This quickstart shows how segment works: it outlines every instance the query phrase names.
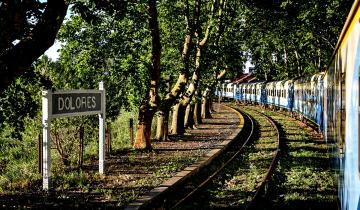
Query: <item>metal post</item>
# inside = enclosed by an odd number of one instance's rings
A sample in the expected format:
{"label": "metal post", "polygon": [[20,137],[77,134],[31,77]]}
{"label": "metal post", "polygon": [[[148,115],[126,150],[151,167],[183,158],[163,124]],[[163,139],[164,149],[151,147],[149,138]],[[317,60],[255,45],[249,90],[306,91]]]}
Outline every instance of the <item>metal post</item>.
{"label": "metal post", "polygon": [[83,165],[83,161],[84,145],[84,126],[81,126],[79,132],[79,141],[80,139],[79,144],[79,162],[78,164],[79,166],[81,170]]}
{"label": "metal post", "polygon": [[99,173],[103,175],[105,166],[104,167],[105,157],[105,153],[104,149],[105,145],[105,129],[106,122],[105,124],[106,116],[106,112],[105,114],[106,106],[105,101],[106,103],[105,92],[104,84],[105,83],[101,82],[99,84],[99,90],[102,90],[103,93],[101,98],[102,102],[101,112],[99,115]]}
{"label": "metal post", "polygon": [[41,134],[39,134],[38,139],[38,170],[39,174],[43,175],[43,169],[42,171],[43,164],[43,162],[42,159],[43,161],[42,148],[43,147],[42,142],[43,138]]}
{"label": "metal post", "polygon": [[134,143],[133,132],[133,120],[131,117],[129,120],[129,127],[130,141],[131,147]]}
{"label": "metal post", "polygon": [[46,90],[42,91],[42,114],[43,112],[42,119],[43,141],[43,150],[42,148],[43,154],[43,189],[47,191],[51,186],[51,179],[50,181],[51,173],[51,154],[50,156],[51,142],[50,130],[51,118],[50,116],[51,112],[51,104],[50,106],[52,94],[50,90]]}
{"label": "metal post", "polygon": [[109,157],[111,153],[111,141],[110,128],[107,128],[106,131],[106,157]]}

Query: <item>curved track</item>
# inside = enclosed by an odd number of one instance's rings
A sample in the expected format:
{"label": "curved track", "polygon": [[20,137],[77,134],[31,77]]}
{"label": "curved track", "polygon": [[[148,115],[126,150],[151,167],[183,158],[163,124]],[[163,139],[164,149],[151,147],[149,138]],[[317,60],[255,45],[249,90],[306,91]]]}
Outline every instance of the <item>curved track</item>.
{"label": "curved track", "polygon": [[[260,134],[259,123],[253,117],[237,108],[234,108],[244,116],[245,122],[245,126],[237,144],[230,147],[231,149],[226,151],[217,167],[215,171],[207,175],[207,179],[191,187],[194,189],[185,195],[184,195],[170,206],[166,207],[166,209],[191,209],[195,207],[198,208],[207,208],[206,205],[200,204],[207,201],[201,198],[205,193],[217,179],[224,179],[219,177],[223,176],[229,172],[223,172],[225,171],[234,170],[234,166],[230,165],[238,164],[250,147],[253,147],[255,141],[259,141],[259,132]],[[278,127],[271,118],[260,112],[255,113],[268,121],[266,122],[271,125],[271,129],[276,132],[277,145],[274,154],[269,162],[267,169],[263,176],[261,181],[256,185],[256,189],[251,192],[251,201],[246,203],[243,207],[248,208],[252,208],[253,204],[257,202],[258,198],[264,194],[269,178],[271,177],[277,164],[277,160],[279,156],[280,146],[280,135]],[[194,181],[190,183],[194,185]],[[183,186],[186,188],[189,186]],[[211,203],[211,198],[209,200]]]}
{"label": "curved track", "polygon": [[226,162],[219,167],[216,171],[209,175],[207,179],[203,181],[189,193],[186,195],[181,199],[174,204],[170,209],[177,209],[177,208],[193,198],[196,194],[197,193],[205,188],[210,182],[216,176],[226,167],[243,151],[245,147],[249,142],[253,135],[254,131],[254,122],[252,118],[248,115],[245,113],[241,113],[244,117],[245,121],[245,125],[249,125],[251,126],[243,130],[246,133],[242,133],[241,137],[245,137],[246,140],[242,142],[239,149],[236,152],[232,151],[229,153],[233,153],[226,161]]}

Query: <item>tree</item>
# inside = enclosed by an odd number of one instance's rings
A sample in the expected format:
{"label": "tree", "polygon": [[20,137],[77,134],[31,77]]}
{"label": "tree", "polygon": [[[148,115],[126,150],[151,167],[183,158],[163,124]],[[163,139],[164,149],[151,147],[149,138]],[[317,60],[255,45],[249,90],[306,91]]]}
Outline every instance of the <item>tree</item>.
{"label": "tree", "polygon": [[0,72],[0,96],[8,86],[18,77],[24,74],[35,60],[40,56],[53,44],[59,29],[66,14],[68,6],[67,2],[64,0],[48,0],[47,3],[42,3],[37,0],[31,0],[27,1],[5,1],[0,4],[1,17],[0,18]]}
{"label": "tree", "polygon": [[[189,78],[190,59],[190,55],[193,44],[193,38],[197,22],[195,24],[194,19],[197,13],[198,6],[194,6],[194,12],[193,16],[193,20],[190,15],[190,5],[188,0],[186,0],[184,5],[185,33],[185,37],[182,50],[181,56],[182,66],[180,67],[180,71],[176,82],[172,88],[170,88],[170,80],[168,85],[169,87],[166,94],[165,99],[161,100],[159,108],[157,126],[157,133],[155,138],[158,140],[168,140],[168,131],[169,113],[171,108],[184,90]],[[199,4],[200,1],[196,1],[195,4]]]}
{"label": "tree", "polygon": [[[186,108],[190,103],[195,93],[198,88],[202,66],[201,67],[202,58],[202,54],[207,43],[212,29],[214,25],[216,9],[217,0],[213,0],[211,4],[210,14],[207,20],[206,29],[204,35],[202,31],[201,24],[194,24],[197,26],[196,30],[195,35],[197,39],[196,51],[195,60],[195,69],[192,76],[192,81],[189,85],[186,92],[182,96],[178,104],[176,104],[173,114],[173,120],[171,130],[173,134],[182,134],[185,132],[184,127],[184,123],[185,125],[184,119]],[[196,4],[197,8],[197,13],[195,17],[195,21],[198,22],[200,21],[201,11],[201,2],[202,1],[198,0]],[[222,2],[219,7],[219,10],[222,10],[224,5],[224,0],[219,1]]]}
{"label": "tree", "polygon": [[148,0],[149,26],[151,32],[152,42],[152,65],[149,70],[151,77],[149,88],[144,97],[139,110],[138,124],[137,129],[134,148],[139,149],[151,149],[151,144],[150,140],[151,136],[151,123],[154,115],[157,109],[159,100],[158,91],[160,79],[160,65],[161,51],[160,34],[158,22],[158,15],[156,5],[156,0]]}

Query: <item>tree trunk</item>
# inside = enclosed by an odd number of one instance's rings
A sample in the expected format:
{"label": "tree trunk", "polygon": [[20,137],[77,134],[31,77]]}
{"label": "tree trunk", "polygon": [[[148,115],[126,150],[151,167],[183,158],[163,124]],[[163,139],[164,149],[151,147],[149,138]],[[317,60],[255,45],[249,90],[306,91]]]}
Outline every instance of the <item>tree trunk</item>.
{"label": "tree trunk", "polygon": [[194,126],[196,122],[195,115],[195,104],[192,104],[192,103],[188,105],[186,109],[185,120],[184,127],[187,128],[193,129],[195,128]]}
{"label": "tree trunk", "polygon": [[178,103],[173,107],[172,116],[172,121],[170,133],[173,134],[177,134],[178,132],[178,127],[177,122],[178,124],[178,118],[179,108],[180,104]]}
{"label": "tree trunk", "polygon": [[201,105],[199,100],[196,100],[196,102],[194,106],[195,106],[194,109],[194,117],[195,125],[197,126],[202,123],[201,114]]}
{"label": "tree trunk", "polygon": [[213,103],[213,98],[210,98],[209,101],[210,110],[210,114],[214,113],[215,111]]}
{"label": "tree trunk", "polygon": [[149,118],[151,117],[149,117],[144,121],[138,123],[137,129],[134,147],[136,149],[151,149],[151,120],[149,123]]}
{"label": "tree trunk", "polygon": [[139,110],[139,118],[138,116],[139,123],[138,123],[136,135],[134,147],[136,149],[151,149],[151,125],[153,117],[158,107],[158,90],[160,78],[160,71],[161,73],[160,65],[161,51],[160,34],[158,22],[157,18],[158,16],[156,5],[156,0],[148,0],[148,11],[150,16],[149,19],[149,26],[151,34],[152,40],[152,66],[150,74],[151,78],[150,85],[148,93],[144,98]]}
{"label": "tree trunk", "polygon": [[159,140],[158,141],[162,140],[162,139],[164,135],[164,127],[165,123],[164,125],[165,118],[164,120],[165,115],[163,111],[158,111],[157,116],[157,127],[155,140]]}
{"label": "tree trunk", "polygon": [[191,104],[188,104],[186,108],[184,120],[184,128],[189,128],[189,118],[191,110]]}
{"label": "tree trunk", "polygon": [[27,38],[21,39],[18,44],[12,47],[0,52],[0,95],[2,95],[3,91],[18,77],[24,74],[35,60],[43,54],[48,48],[52,46],[54,42],[59,29],[60,29],[68,7],[68,1],[60,0],[48,0],[47,5],[42,15],[38,20],[38,22]]}
{"label": "tree trunk", "polygon": [[183,106],[179,103],[177,103],[173,111],[172,122],[171,133],[173,134],[177,134],[179,135],[184,134],[185,130],[184,125],[184,121],[186,109],[187,108]]}
{"label": "tree trunk", "polygon": [[165,111],[164,114],[164,121],[163,126],[164,130],[162,138],[163,141],[168,141],[169,139],[168,135],[169,133],[169,111]]}
{"label": "tree trunk", "polygon": [[[181,93],[183,93],[186,85],[188,81],[189,74],[190,54],[192,47],[192,40],[194,35],[194,31],[197,23],[191,23],[190,13],[189,8],[189,1],[185,0],[185,9],[184,11],[186,23],[186,27],[185,38],[182,52],[181,57],[183,64],[183,68],[182,68],[176,83],[172,89],[168,92],[160,108],[165,114],[164,118],[164,134],[163,139],[168,140],[168,126],[169,113],[171,108],[179,97]],[[175,134],[179,133],[177,128],[178,122],[178,116],[179,102],[174,107],[173,115],[170,133]]]}
{"label": "tree trunk", "polygon": [[202,98],[202,104],[201,115],[203,119],[206,119],[211,118],[210,110],[210,106],[208,96],[210,91],[211,90],[207,88]]}
{"label": "tree trunk", "polygon": [[[197,38],[196,54],[195,61],[195,70],[192,77],[192,81],[189,86],[185,94],[181,98],[179,103],[180,105],[178,110],[176,127],[178,128],[172,127],[172,131],[176,130],[180,135],[184,131],[183,126],[183,121],[184,115],[181,113],[184,113],[187,105],[191,102],[194,94],[198,87],[199,82],[201,74],[201,61],[202,53],[208,41],[210,33],[213,27],[215,13],[215,9],[217,1],[215,0],[212,1],[211,9],[211,13],[208,22],[204,35],[201,40],[202,33],[201,24],[199,24],[201,7],[201,1],[197,0],[195,3],[195,18],[196,32],[195,34]],[[222,8],[219,9],[222,10]]]}
{"label": "tree trunk", "polygon": [[206,97],[203,98],[202,107],[202,117],[203,119],[207,119],[212,118],[210,111],[210,105],[209,101],[211,101]]}
{"label": "tree trunk", "polygon": [[194,113],[194,122],[196,126],[197,126],[202,123],[201,112],[201,91],[200,89],[195,92],[195,96]]}

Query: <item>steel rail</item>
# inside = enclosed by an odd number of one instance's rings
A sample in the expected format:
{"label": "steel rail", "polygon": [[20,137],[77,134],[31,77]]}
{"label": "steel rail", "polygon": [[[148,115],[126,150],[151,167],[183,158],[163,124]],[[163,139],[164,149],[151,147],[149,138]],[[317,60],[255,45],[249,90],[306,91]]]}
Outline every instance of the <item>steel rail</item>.
{"label": "steel rail", "polygon": [[255,126],[253,118],[251,117],[247,114],[243,112],[233,109],[235,108],[229,107],[230,108],[239,113],[240,112],[243,116],[247,116],[246,117],[249,122],[251,126],[249,134],[248,134],[246,139],[243,143],[238,151],[234,154],[223,164],[213,173],[205,180],[202,182],[193,190],[180,200],[169,209],[174,209],[178,207],[190,198],[196,193],[202,189],[230,163],[242,152],[252,137],[254,132],[254,126]]}
{"label": "steel rail", "polygon": [[271,124],[275,129],[277,133],[277,139],[278,145],[272,161],[267,172],[260,185],[257,189],[255,194],[246,208],[247,209],[252,209],[255,207],[256,203],[265,192],[266,187],[275,170],[280,156],[281,148],[281,144],[280,131],[279,127],[271,117],[263,113],[253,109],[252,110],[264,116]]}

